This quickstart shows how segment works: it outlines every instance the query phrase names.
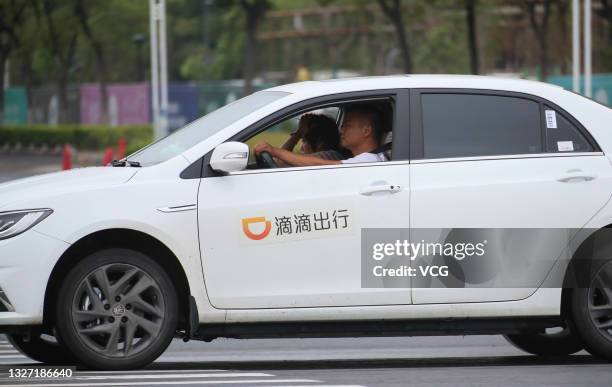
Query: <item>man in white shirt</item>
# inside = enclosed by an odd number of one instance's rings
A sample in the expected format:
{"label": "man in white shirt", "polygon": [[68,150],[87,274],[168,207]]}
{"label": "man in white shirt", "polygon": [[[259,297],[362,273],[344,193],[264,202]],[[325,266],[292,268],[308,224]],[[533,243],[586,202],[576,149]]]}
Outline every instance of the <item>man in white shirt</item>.
{"label": "man in white shirt", "polygon": [[382,126],[382,118],[380,112],[373,107],[364,105],[360,106],[351,107],[346,110],[344,120],[340,129],[341,145],[352,153],[354,157],[343,160],[327,160],[308,155],[296,154],[290,151],[280,148],[274,147],[267,143],[260,143],[254,146],[254,152],[258,154],[265,151],[269,152],[272,156],[283,161],[286,164],[292,166],[311,166],[345,164],[376,162],[387,161],[386,157],[383,152],[377,153],[373,153],[380,145],[383,133]]}

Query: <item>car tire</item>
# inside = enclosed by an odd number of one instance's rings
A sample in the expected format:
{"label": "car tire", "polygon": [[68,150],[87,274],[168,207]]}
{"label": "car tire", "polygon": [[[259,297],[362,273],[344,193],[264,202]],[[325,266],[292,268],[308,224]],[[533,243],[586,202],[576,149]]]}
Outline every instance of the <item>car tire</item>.
{"label": "car tire", "polygon": [[584,345],[578,336],[572,333],[569,328],[565,328],[561,331],[552,333],[540,332],[524,334],[514,334],[504,335],[505,339],[518,349],[531,354],[541,356],[562,356],[574,354],[584,349]]}
{"label": "car tire", "polygon": [[612,259],[598,260],[589,271],[588,285],[572,289],[571,301],[573,322],[577,333],[582,339],[588,352],[608,361],[612,361]]}
{"label": "car tire", "polygon": [[97,252],[87,257],[77,264],[68,274],[59,290],[56,308],[56,325],[63,342],[70,352],[86,367],[103,370],[123,370],[140,368],[152,362],[163,353],[173,338],[177,328],[178,302],[176,291],[169,276],[157,263],[147,256],[137,251],[116,248]]}
{"label": "car tire", "polygon": [[25,335],[17,334],[6,334],[8,341],[21,353],[31,359],[39,362],[51,365],[69,365],[77,363],[75,358],[61,345],[57,341],[43,335],[39,332],[31,332],[29,339]]}

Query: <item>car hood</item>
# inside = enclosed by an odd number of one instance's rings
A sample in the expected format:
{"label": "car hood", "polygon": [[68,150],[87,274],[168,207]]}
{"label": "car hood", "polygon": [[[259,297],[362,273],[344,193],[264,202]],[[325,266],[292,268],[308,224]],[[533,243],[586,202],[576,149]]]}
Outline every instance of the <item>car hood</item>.
{"label": "car hood", "polygon": [[79,168],[66,171],[45,174],[16,180],[0,184],[0,209],[6,209],[13,203],[18,202],[27,202],[29,200],[49,196],[53,196],[67,192],[92,189],[121,184],[127,182],[139,171],[135,168],[123,167],[90,167],[88,168]]}

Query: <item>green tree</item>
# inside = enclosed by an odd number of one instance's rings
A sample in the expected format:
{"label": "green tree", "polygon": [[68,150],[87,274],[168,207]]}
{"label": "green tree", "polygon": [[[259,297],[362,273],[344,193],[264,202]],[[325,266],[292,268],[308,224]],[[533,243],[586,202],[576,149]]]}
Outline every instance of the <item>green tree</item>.
{"label": "green tree", "polygon": [[66,122],[68,114],[68,98],[67,94],[69,78],[75,64],[75,56],[79,34],[76,22],[72,16],[72,10],[67,4],[51,0],[44,0],[42,4],[42,13],[46,30],[46,35],[48,43],[54,63],[54,69],[58,92],[59,118],[59,122]]}
{"label": "green tree", "polygon": [[600,0],[601,8],[596,11],[598,15],[608,22],[608,35],[609,36],[608,43],[612,45],[612,0]]}
{"label": "green tree", "polygon": [[27,3],[14,0],[0,0],[0,123],[3,122],[4,102],[4,82],[5,66],[12,51],[20,46],[19,28],[22,22]]}
{"label": "green tree", "polygon": [[478,50],[477,31],[476,12],[477,4],[478,0],[464,0],[465,4],[466,15],[466,19],[468,31],[468,44],[470,56],[470,69],[472,74],[479,74],[480,70],[479,57]]}
{"label": "green tree", "polygon": [[253,82],[257,69],[257,56],[256,58],[258,40],[257,35],[260,23],[265,13],[269,9],[270,5],[269,0],[240,0],[240,5],[245,14],[246,39],[244,49],[243,66],[244,94],[247,95],[253,93]]}
{"label": "green tree", "polygon": [[553,0],[543,0],[542,5],[542,11],[538,13],[537,8],[541,2],[538,0],[525,0],[524,4],[530,24],[538,45],[538,56],[540,72],[540,79],[545,80],[548,78],[549,72],[549,62],[548,43],[549,23],[551,12],[551,7]]}
{"label": "green tree", "polygon": [[395,30],[398,44],[401,54],[404,73],[412,73],[412,58],[408,35],[405,26],[403,18],[403,12],[401,0],[377,0],[383,12],[393,25]]}
{"label": "green tree", "polygon": [[75,0],[73,7],[74,12],[79,21],[81,27],[86,39],[89,43],[94,54],[98,79],[100,86],[100,94],[102,123],[107,124],[110,122],[107,87],[108,81],[107,67],[104,47],[102,42],[99,37],[95,35],[91,23],[92,8],[100,4],[89,0]]}

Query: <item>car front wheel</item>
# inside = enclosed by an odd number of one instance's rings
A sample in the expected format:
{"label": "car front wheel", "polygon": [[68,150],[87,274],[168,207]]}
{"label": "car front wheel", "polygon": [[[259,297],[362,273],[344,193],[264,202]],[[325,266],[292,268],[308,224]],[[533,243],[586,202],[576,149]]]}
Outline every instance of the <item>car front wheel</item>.
{"label": "car front wheel", "polygon": [[47,364],[62,365],[75,364],[75,360],[73,356],[65,350],[63,346],[59,344],[57,340],[52,336],[44,335],[37,331],[32,331],[29,336],[18,334],[7,334],[7,339],[19,352],[33,360]]}
{"label": "car front wheel", "polygon": [[56,325],[63,342],[72,354],[85,365],[93,369],[114,370],[140,368],[155,360],[168,346],[176,331],[178,311],[176,291],[168,275],[155,261],[141,253],[126,249],[110,249],[94,253],[80,262],[69,272],[59,292],[56,314],[57,318]]}

